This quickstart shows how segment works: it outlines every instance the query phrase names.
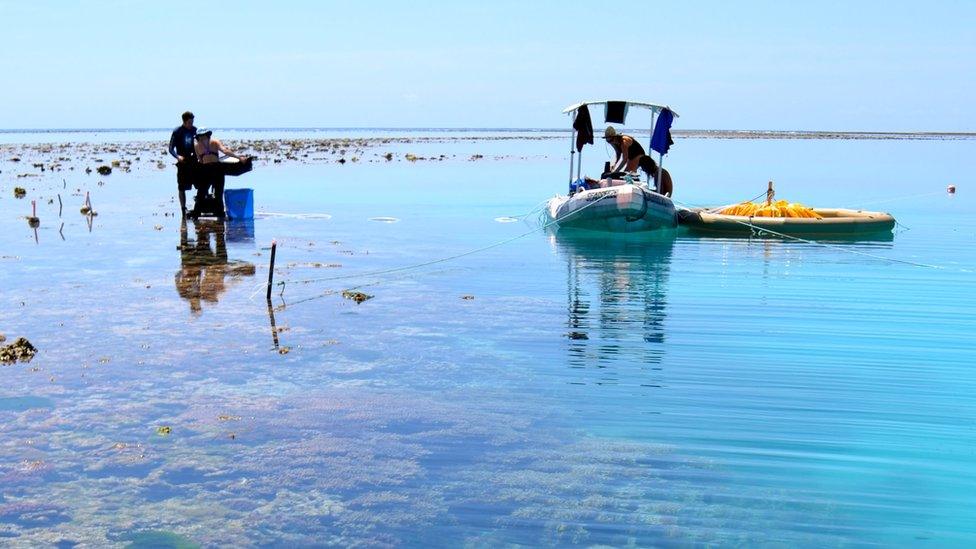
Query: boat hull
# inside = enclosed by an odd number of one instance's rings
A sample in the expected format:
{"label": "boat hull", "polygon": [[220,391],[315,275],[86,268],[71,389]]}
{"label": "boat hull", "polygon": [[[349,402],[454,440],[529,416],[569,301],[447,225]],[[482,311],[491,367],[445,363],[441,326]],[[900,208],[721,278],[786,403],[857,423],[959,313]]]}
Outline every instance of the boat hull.
{"label": "boat hull", "polygon": [[613,187],[581,191],[571,196],[556,196],[548,202],[546,210],[550,221],[555,221],[558,226],[597,231],[626,233],[670,229],[677,227],[677,213],[670,198],[636,185],[628,184]]}
{"label": "boat hull", "polygon": [[694,232],[733,235],[752,235],[757,232],[754,228],[767,229],[773,232],[765,234],[773,236],[777,233],[798,237],[817,236],[854,236],[891,232],[895,224],[895,219],[888,213],[858,210],[818,208],[814,209],[820,218],[753,217],[716,214],[703,209],[678,211],[678,218],[681,225]]}

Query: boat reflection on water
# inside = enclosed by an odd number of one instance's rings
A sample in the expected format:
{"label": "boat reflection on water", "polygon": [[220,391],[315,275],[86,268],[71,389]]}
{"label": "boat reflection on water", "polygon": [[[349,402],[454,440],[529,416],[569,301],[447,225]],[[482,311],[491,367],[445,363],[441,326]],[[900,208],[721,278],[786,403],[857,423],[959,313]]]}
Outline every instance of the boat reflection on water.
{"label": "boat reflection on water", "polygon": [[604,368],[611,363],[639,367],[646,365],[653,367],[662,361],[666,339],[667,295],[674,238],[670,235],[638,234],[605,234],[561,229],[557,235],[550,235],[550,241],[567,263],[567,300],[570,365],[574,367],[594,366]]}
{"label": "boat reflection on water", "polygon": [[[231,277],[233,281],[241,278],[254,276],[256,271],[254,264],[248,262],[228,260],[227,244],[228,226],[224,222],[213,220],[197,220],[194,225],[195,238],[190,240],[187,222],[184,219],[181,223],[180,234],[181,268],[175,275],[175,283],[178,294],[190,303],[190,309],[193,314],[201,314],[203,302],[216,303],[228,287],[227,276]],[[238,229],[232,227],[230,232],[233,236]]]}

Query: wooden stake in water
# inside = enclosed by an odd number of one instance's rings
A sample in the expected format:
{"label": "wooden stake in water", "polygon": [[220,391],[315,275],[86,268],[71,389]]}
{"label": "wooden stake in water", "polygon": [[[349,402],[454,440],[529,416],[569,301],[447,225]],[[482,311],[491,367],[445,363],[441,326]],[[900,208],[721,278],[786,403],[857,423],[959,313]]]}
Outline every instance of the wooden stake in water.
{"label": "wooden stake in water", "polygon": [[271,246],[270,264],[266,298],[269,302],[271,299],[271,295],[272,289],[274,268],[276,252],[276,242],[277,241],[273,240]]}

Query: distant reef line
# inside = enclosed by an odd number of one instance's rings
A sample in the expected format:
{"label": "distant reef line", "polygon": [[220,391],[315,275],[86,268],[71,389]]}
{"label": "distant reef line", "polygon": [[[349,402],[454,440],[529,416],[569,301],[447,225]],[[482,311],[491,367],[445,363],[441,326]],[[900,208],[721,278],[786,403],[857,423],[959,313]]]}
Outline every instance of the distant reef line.
{"label": "distant reef line", "polygon": [[[683,138],[728,139],[804,139],[827,140],[957,140],[976,139],[976,132],[913,131],[845,131],[807,130],[740,130],[718,129],[673,129],[672,136]],[[354,137],[359,132],[362,137],[378,132],[394,135],[398,132],[403,132],[402,137],[409,137],[413,134],[436,133],[465,135],[469,139],[480,133],[527,134],[536,139],[558,139],[573,130],[565,128],[368,128],[345,127],[327,128],[276,128],[272,127],[238,128],[214,128],[224,132],[285,132],[314,134],[324,132],[342,133]],[[130,133],[170,132],[171,128],[69,128],[65,129],[0,129],[1,134]],[[623,131],[635,135],[649,135],[648,129],[623,127]],[[310,135],[306,138],[314,138],[318,136]]]}

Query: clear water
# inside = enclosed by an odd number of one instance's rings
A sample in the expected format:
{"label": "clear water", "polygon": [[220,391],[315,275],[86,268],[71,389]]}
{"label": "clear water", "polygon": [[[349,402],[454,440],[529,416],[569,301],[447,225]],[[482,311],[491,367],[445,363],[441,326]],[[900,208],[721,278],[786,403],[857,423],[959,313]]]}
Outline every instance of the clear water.
{"label": "clear water", "polygon": [[[522,214],[565,187],[567,143],[557,140],[400,144],[390,151],[447,155],[444,161],[262,165],[227,186],[253,186],[259,212],[326,216],[262,215],[251,226],[187,225],[185,239],[174,213],[174,173],[148,166],[104,177],[78,171],[16,179],[32,168],[0,158],[0,333],[28,337],[40,352],[32,362],[0,367],[0,544],[267,545],[783,545],[971,546],[976,540],[976,376],[972,371],[976,268],[972,141],[801,141],[688,139],[680,141],[664,164],[674,174],[677,199],[695,205],[728,203],[757,196],[773,178],[780,197],[816,206],[861,206],[891,211],[901,224],[890,239],[817,243],[695,237],[681,232],[648,238],[612,238],[542,232],[448,262],[382,275],[360,275],[465,253],[533,230],[537,222],[499,223],[496,218]],[[278,239],[276,279],[288,282],[269,313],[263,293],[271,239]],[[98,213],[91,228],[77,211],[87,190]],[[36,198],[41,225],[35,236],[23,218]],[[359,305],[339,295],[348,288],[375,296]],[[606,156],[598,147],[583,159],[596,173]],[[13,199],[12,186],[27,186],[27,199]],[[65,201],[61,237],[56,194]]]}

